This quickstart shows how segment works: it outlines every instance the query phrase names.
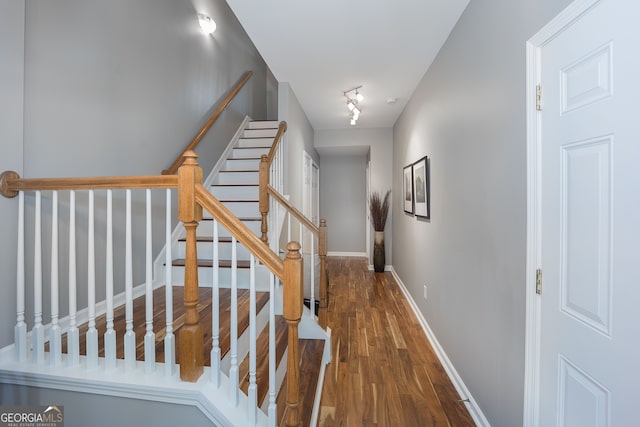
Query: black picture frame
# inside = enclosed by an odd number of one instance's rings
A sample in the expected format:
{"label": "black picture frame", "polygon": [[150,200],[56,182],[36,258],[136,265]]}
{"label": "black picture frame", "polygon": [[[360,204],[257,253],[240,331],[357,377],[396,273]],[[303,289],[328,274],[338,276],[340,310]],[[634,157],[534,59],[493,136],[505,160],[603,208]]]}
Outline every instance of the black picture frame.
{"label": "black picture frame", "polygon": [[406,213],[413,215],[414,211],[414,199],[413,176],[413,165],[409,165],[403,168],[403,208]]}
{"label": "black picture frame", "polygon": [[430,217],[430,170],[429,160],[427,156],[425,156],[412,165],[413,185],[413,211],[416,216],[429,219]]}

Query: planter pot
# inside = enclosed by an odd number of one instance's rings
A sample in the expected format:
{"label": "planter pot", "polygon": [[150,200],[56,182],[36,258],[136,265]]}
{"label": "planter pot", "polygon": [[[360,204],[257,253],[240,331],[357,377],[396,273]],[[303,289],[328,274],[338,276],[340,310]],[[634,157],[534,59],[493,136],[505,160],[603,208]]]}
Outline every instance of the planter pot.
{"label": "planter pot", "polygon": [[375,231],[374,239],[374,243],[373,262],[375,272],[384,272],[385,264],[385,256],[384,235],[384,231]]}

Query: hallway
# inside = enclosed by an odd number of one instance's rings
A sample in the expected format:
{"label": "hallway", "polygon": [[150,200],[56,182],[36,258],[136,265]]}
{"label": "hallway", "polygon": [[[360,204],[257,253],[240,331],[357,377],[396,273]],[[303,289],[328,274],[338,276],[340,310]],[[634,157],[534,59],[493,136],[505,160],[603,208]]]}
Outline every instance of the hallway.
{"label": "hallway", "polygon": [[367,260],[363,258],[328,257],[329,283],[328,325],[332,330],[332,363],[327,366],[319,419],[319,426],[388,426],[392,427],[473,426],[473,421],[446,374],[402,292],[390,273],[377,274],[367,270]]}

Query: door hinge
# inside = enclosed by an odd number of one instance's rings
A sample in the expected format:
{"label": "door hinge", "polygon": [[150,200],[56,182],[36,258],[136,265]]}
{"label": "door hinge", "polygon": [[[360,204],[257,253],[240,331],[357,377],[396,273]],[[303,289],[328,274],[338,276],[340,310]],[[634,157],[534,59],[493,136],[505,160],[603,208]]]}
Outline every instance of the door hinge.
{"label": "door hinge", "polygon": [[536,88],[536,110],[538,111],[542,110],[541,106],[542,90],[541,85],[537,85]]}
{"label": "door hinge", "polygon": [[536,294],[542,295],[542,271],[541,269],[537,269],[536,272]]}

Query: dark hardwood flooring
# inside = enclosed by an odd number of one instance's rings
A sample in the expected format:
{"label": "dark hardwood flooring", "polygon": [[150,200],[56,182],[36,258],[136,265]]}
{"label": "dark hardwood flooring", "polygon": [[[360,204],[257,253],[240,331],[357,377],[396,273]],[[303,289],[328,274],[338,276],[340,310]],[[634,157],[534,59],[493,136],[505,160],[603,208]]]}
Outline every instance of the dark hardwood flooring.
{"label": "dark hardwood flooring", "polygon": [[328,322],[332,332],[332,363],[328,365],[325,374],[319,421],[319,426],[365,426],[414,427],[443,426],[458,427],[475,425],[467,410],[445,372],[401,290],[390,273],[375,273],[367,271],[367,259],[334,257],[328,259],[330,287],[329,292]]}

